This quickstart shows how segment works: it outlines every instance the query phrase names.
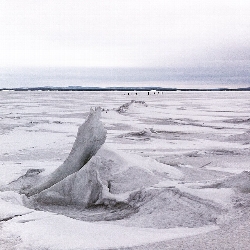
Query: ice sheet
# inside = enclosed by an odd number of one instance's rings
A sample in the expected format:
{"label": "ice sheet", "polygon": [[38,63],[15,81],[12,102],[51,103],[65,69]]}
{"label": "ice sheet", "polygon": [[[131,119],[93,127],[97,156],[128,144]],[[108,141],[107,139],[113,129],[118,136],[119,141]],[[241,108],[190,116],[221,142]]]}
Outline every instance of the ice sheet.
{"label": "ice sheet", "polygon": [[[230,188],[224,188],[196,189],[191,186],[206,184],[209,181],[233,175],[249,169],[250,156],[249,143],[249,115],[250,100],[248,92],[165,92],[161,95],[144,92],[133,93],[110,92],[0,92],[0,184],[5,185],[23,175],[30,168],[44,168],[42,175],[49,174],[65,160],[75,139],[77,130],[87,116],[90,107],[102,106],[102,120],[108,132],[106,143],[109,147],[124,156],[131,166],[141,166],[144,170],[163,178],[171,178],[164,182],[156,184],[153,188],[174,188],[186,193],[211,202],[223,207],[231,208],[232,204],[231,196],[237,194]],[[126,227],[109,223],[93,223],[81,221],[50,213],[33,211],[23,206],[20,196],[16,193],[0,192],[0,214],[2,219],[9,219],[1,223],[3,228],[0,232],[7,237],[20,237],[22,241],[18,243],[18,249],[33,248],[33,247],[53,249],[92,249],[140,245],[207,232],[218,228],[214,226],[198,228],[182,228],[166,229]],[[148,105],[136,105],[121,114],[116,111],[120,106],[132,100],[143,101]],[[146,130],[154,131],[149,135],[140,136],[140,131]],[[135,181],[141,176],[134,176]]]}
{"label": "ice sheet", "polygon": [[43,247],[53,250],[62,249],[68,250],[79,249],[101,249],[118,247],[133,246],[182,237],[185,237],[208,232],[219,228],[216,226],[210,226],[199,228],[178,228],[162,230],[160,229],[152,229],[142,228],[126,227],[102,223],[92,223],[74,220],[64,216],[41,212],[35,212],[18,218],[14,218],[11,222],[4,224],[4,233],[18,235],[22,238],[22,242],[17,246],[20,250],[28,248],[34,249]]}

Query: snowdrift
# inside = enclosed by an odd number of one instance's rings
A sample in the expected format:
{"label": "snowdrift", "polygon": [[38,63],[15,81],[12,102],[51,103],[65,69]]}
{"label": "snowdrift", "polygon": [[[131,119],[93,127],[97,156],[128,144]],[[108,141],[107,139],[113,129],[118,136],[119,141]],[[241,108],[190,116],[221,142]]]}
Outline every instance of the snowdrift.
{"label": "snowdrift", "polygon": [[216,188],[233,188],[240,192],[245,193],[250,193],[250,172],[248,171],[243,171],[242,173],[231,176],[220,181],[218,181],[214,183],[207,186],[205,187]]}
{"label": "snowdrift", "polygon": [[131,100],[131,101],[120,106],[116,111],[119,113],[125,113],[131,110],[135,109],[139,107],[147,107],[148,105],[143,101]]}

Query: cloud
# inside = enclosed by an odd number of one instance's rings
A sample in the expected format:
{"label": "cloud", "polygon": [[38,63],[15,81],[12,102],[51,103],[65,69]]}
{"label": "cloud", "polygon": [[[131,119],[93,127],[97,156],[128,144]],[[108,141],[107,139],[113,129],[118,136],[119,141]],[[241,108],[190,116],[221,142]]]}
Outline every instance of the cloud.
{"label": "cloud", "polygon": [[27,0],[2,0],[0,4],[0,30],[1,34],[0,49],[1,62],[2,66],[79,66],[92,67],[103,66],[118,67],[129,66],[133,67],[137,66],[141,67],[148,66],[160,67],[171,66],[176,67],[186,65],[203,64],[210,61],[247,60],[248,56],[244,56],[244,50],[249,51],[250,29],[250,2],[241,0],[219,0],[215,1],[181,0],[157,0],[153,1],[145,0],[134,1],[130,0],[111,0],[107,1],[87,0],[83,1],[77,0],[52,0],[35,1]]}

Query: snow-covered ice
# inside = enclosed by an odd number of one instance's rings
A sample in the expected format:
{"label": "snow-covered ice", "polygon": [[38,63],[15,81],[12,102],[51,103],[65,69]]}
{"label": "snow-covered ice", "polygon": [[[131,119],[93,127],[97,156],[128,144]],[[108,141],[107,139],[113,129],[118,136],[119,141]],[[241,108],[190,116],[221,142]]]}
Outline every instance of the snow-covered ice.
{"label": "snow-covered ice", "polygon": [[78,249],[102,249],[129,246],[133,246],[181,237],[185,237],[207,232],[218,229],[218,227],[214,226],[195,228],[154,229],[130,227],[124,227],[116,225],[112,225],[103,223],[93,223],[70,219],[64,216],[41,212],[37,212],[13,219],[11,222],[5,223],[3,230],[9,234],[20,235],[22,242],[17,245],[17,249],[38,249],[45,248],[53,250],[61,249],[65,250]]}
{"label": "snow-covered ice", "polygon": [[[128,94],[123,92],[0,92],[0,210],[0,249],[76,249],[102,249],[140,246],[150,250],[150,244],[173,239],[206,234],[214,230],[219,238],[224,227],[231,227],[237,218],[244,215],[250,206],[250,197],[248,184],[250,167],[250,143],[249,116],[250,100],[248,92],[166,92],[162,94],[142,92]],[[24,187],[31,189],[53,174],[69,155],[77,134],[78,129],[88,116],[90,108],[99,106],[102,108],[101,120],[107,132],[107,138],[102,140],[103,145],[81,170],[71,172],[62,178],[62,185],[58,180],[52,188],[45,187],[45,193],[39,191],[38,198],[29,198],[18,192]],[[87,180],[99,185],[101,196],[97,199],[90,199],[92,203],[86,206],[81,203],[83,196],[79,195],[84,188]],[[56,202],[59,192],[71,202]],[[209,246],[209,235],[206,241]],[[72,185],[72,180],[78,181]],[[46,194],[46,200],[41,194]]]}

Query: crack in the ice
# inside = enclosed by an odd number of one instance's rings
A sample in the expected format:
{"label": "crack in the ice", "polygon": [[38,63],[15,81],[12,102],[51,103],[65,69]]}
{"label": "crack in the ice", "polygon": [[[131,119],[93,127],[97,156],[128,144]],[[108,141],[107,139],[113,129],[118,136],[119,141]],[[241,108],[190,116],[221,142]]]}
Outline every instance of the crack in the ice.
{"label": "crack in the ice", "polygon": [[30,212],[28,213],[15,215],[5,218],[1,219],[0,222],[5,222],[10,220],[16,217],[20,217],[24,215],[26,215],[34,212]]}

